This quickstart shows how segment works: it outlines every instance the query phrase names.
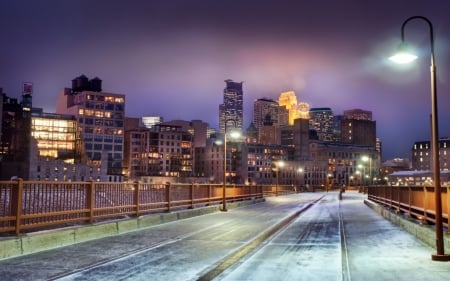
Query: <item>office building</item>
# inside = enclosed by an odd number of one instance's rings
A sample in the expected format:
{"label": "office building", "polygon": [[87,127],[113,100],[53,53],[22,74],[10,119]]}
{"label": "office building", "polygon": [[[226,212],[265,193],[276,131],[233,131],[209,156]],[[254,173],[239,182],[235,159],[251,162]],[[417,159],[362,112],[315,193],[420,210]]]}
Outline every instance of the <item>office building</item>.
{"label": "office building", "polygon": [[126,131],[125,136],[125,151],[124,160],[125,158],[124,168],[125,174],[128,180],[139,180],[143,177],[152,176],[179,178],[191,177],[193,173],[193,136],[187,131],[183,130],[182,126],[159,124],[150,129],[146,128],[131,129]]}
{"label": "office building", "polygon": [[310,119],[309,120],[310,128],[316,131],[320,141],[331,142],[333,141],[333,128],[334,116],[333,111],[329,108],[311,108],[309,111],[309,115]]}
{"label": "office building", "polygon": [[77,130],[77,121],[73,115],[68,115],[40,112],[32,112],[31,135],[36,141],[38,152],[38,157],[49,157],[55,159],[59,159],[69,163],[81,162],[82,154],[81,147],[76,147],[81,145],[80,135]]}
{"label": "office building", "polygon": [[273,100],[262,98],[264,99],[258,99],[254,101],[253,112],[253,123],[257,129],[260,129],[268,119],[271,122],[273,126],[279,126],[278,121],[279,110],[279,106],[277,102]]}
{"label": "office building", "polygon": [[[432,170],[432,149],[430,141],[418,141],[413,144],[412,151],[412,160],[411,162],[413,170]],[[443,171],[449,170],[450,166],[450,139],[441,139],[438,141],[439,147],[439,156],[440,170]]]}
{"label": "office building", "polygon": [[14,176],[27,180],[29,176],[29,166],[31,135],[30,133],[31,129],[31,94],[27,92],[23,93],[21,102],[14,98],[9,97],[0,90],[2,103],[0,107],[1,125],[0,152],[0,179],[7,180]]}
{"label": "office building", "polygon": [[376,129],[376,121],[357,119],[345,119],[341,121],[341,142],[351,144],[357,145],[361,145],[375,147],[377,146]]}
{"label": "office building", "polygon": [[236,128],[242,135],[243,123],[243,82],[235,82],[229,79],[225,80],[226,86],[223,92],[223,103],[219,107],[219,129],[222,134],[225,132],[226,128]]}
{"label": "office building", "polygon": [[56,110],[58,114],[70,114],[75,116],[84,146],[85,153],[89,159],[99,166],[103,160],[107,162],[105,174],[109,175],[110,181],[121,181],[123,173],[122,168],[124,137],[125,105],[125,95],[106,92],[102,92],[101,84],[101,80],[96,78],[90,80],[83,75],[72,80],[72,88],[66,88],[62,90],[58,98],[57,103]]}

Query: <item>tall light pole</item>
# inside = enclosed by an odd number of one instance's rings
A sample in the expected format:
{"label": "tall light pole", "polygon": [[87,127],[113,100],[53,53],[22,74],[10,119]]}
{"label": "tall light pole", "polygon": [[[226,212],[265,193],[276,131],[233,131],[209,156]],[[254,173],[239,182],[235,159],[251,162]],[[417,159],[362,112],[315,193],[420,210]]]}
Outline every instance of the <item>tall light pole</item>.
{"label": "tall light pole", "polygon": [[[222,200],[222,206],[221,211],[225,212],[227,211],[226,200],[226,184],[227,164],[227,124],[228,122],[232,122],[234,123],[234,127],[236,127],[236,120],[232,119],[227,119],[225,122],[224,139],[223,150],[224,148],[223,163],[223,173]],[[232,132],[231,137],[234,138],[239,136],[239,132]]]}
{"label": "tall light pole", "polygon": [[395,62],[400,63],[407,63],[414,60],[418,57],[406,52],[406,46],[404,35],[404,30],[407,23],[416,19],[425,21],[429,25],[431,65],[430,67],[431,77],[431,116],[432,122],[431,127],[431,140],[433,163],[433,173],[435,202],[435,221],[436,245],[437,253],[432,255],[432,260],[439,261],[450,261],[450,255],[444,253],[443,229],[442,216],[441,186],[440,181],[439,150],[438,117],[436,85],[436,70],[434,48],[434,37],[433,26],[431,22],[428,18],[421,16],[413,16],[404,21],[401,27],[401,44],[399,48],[400,53],[393,56],[390,59]]}

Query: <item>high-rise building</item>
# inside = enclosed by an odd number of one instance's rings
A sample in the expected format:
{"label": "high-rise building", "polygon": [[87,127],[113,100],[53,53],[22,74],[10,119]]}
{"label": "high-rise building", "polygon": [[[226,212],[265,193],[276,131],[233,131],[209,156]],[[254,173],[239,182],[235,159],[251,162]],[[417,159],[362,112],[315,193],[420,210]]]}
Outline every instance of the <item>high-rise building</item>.
{"label": "high-rise building", "polygon": [[78,123],[78,129],[84,144],[84,149],[88,158],[94,163],[103,161],[107,161],[107,170],[105,174],[110,175],[111,181],[121,181],[123,172],[122,168],[124,137],[125,105],[125,95],[121,94],[102,92],[100,79],[96,78],[89,80],[83,75],[72,80],[72,88],[66,88],[62,90],[58,98],[56,109],[58,114],[70,114],[75,116]]}
{"label": "high-rise building", "polygon": [[278,103],[280,107],[284,107],[288,114],[288,124],[284,124],[285,122],[283,116],[280,116],[280,120],[279,124],[282,125],[293,125],[295,119],[299,118],[299,114],[297,98],[294,91],[288,91],[286,92],[282,92],[279,97]]}
{"label": "high-rise building", "polygon": [[219,128],[221,133],[223,134],[226,128],[237,128],[242,134],[243,124],[243,82],[235,82],[229,79],[225,80],[226,86],[223,92],[223,104],[220,104],[219,109]]}
{"label": "high-rise building", "polygon": [[333,126],[334,116],[332,110],[329,108],[311,108],[309,112],[310,118],[309,120],[310,128],[316,130],[317,134],[320,141],[330,142],[333,141]]}
{"label": "high-rise building", "polygon": [[269,118],[273,126],[278,126],[279,105],[276,101],[269,99],[262,98],[264,99],[258,99],[254,102],[253,113],[253,123],[256,128],[260,129],[263,125]]}

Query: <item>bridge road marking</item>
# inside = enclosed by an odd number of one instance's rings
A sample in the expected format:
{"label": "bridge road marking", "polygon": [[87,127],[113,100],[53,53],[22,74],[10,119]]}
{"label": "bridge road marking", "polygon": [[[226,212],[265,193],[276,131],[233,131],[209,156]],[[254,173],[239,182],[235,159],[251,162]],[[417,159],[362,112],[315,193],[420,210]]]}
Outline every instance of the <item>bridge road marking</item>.
{"label": "bridge road marking", "polygon": [[344,223],[342,215],[340,211],[341,206],[341,202],[339,199],[339,220],[340,236],[341,240],[342,268],[342,280],[345,281],[351,281],[350,267],[349,264],[348,250],[345,232]]}
{"label": "bridge road marking", "polygon": [[324,196],[320,197],[312,202],[308,203],[299,210],[285,218],[252,240],[242,246],[235,251],[231,253],[225,257],[214,266],[210,269],[205,272],[206,273],[201,274],[197,281],[209,281],[220,275],[220,274],[233,265],[237,263],[243,258],[255,250],[264,242],[272,236],[283,229],[293,221],[301,214],[307,210],[312,206],[321,200]]}
{"label": "bridge road marking", "polygon": [[117,256],[105,259],[91,265],[84,267],[65,273],[60,274],[53,276],[46,280],[52,281],[56,280],[73,275],[86,271],[90,270],[94,268],[113,263],[123,260],[130,257],[134,256],[171,244],[188,238],[198,234],[202,232],[208,231],[213,228],[218,227],[230,222],[232,220],[227,220],[222,222],[214,224],[208,227],[204,228],[182,235],[156,243],[150,246],[139,248],[133,251],[128,252]]}

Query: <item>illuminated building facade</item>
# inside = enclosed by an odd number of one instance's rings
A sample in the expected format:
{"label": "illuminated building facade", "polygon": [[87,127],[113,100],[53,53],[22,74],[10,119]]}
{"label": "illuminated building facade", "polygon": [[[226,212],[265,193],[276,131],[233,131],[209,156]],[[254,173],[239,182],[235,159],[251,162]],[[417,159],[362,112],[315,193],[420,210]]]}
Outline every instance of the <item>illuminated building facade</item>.
{"label": "illuminated building facade", "polygon": [[258,99],[254,102],[253,111],[253,124],[254,124],[256,128],[260,129],[264,124],[264,123],[268,118],[271,121],[273,126],[277,126],[279,125],[278,120],[279,110],[279,106],[277,102],[273,100],[267,99]]}
{"label": "illuminated building facade", "polygon": [[279,97],[278,103],[280,107],[284,107],[288,115],[288,124],[286,124],[282,121],[285,121],[284,118],[279,118],[281,119],[279,123],[281,125],[293,125],[295,119],[299,118],[299,114],[297,98],[294,91],[288,91],[286,92],[282,92]]}
{"label": "illuminated building facade", "polygon": [[225,127],[230,128],[232,127],[238,129],[242,134],[243,124],[243,82],[235,82],[229,79],[225,80],[226,86],[223,92],[223,104],[219,104],[219,129],[222,134],[225,132]]}
{"label": "illuminated building facade", "polygon": [[60,159],[71,163],[80,162],[76,160],[77,154],[80,158],[81,153],[76,151],[77,145],[80,144],[79,134],[77,134],[77,123],[75,117],[71,115],[67,115],[46,113],[32,113],[31,128],[31,135],[37,141],[38,157],[50,157],[56,159]]}
{"label": "illuminated building facade", "polygon": [[142,128],[131,130],[127,130],[125,136],[126,140],[125,143],[124,168],[125,174],[129,180],[138,180],[143,177],[150,176],[172,177],[176,178],[192,176],[193,170],[193,137],[189,132],[182,130],[181,126],[159,124],[150,129],[146,128]]}
{"label": "illuminated building facade", "polygon": [[78,129],[84,144],[84,149],[87,156],[94,164],[100,165],[102,161],[107,161],[107,170],[105,174],[110,175],[110,181],[122,181],[121,177],[123,173],[122,166],[124,139],[125,103],[125,95],[105,92],[101,92],[101,80],[97,78],[89,80],[84,75],[72,80],[72,88],[66,88],[62,90],[58,98],[56,111],[60,114],[70,114],[74,115],[78,123]]}
{"label": "illuminated building facade", "polygon": [[[412,149],[412,162],[411,162],[413,170],[423,170],[421,171],[427,170],[432,171],[432,150],[431,146],[430,141],[420,141],[414,143]],[[440,139],[438,143],[439,143],[439,154],[440,170],[443,171],[449,170],[450,166],[450,139]]]}
{"label": "illuminated building facade", "polygon": [[309,112],[309,120],[310,128],[316,131],[319,139],[321,141],[329,142],[333,141],[333,132],[334,116],[332,110],[329,108],[311,108]]}

